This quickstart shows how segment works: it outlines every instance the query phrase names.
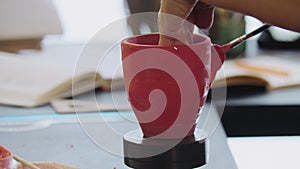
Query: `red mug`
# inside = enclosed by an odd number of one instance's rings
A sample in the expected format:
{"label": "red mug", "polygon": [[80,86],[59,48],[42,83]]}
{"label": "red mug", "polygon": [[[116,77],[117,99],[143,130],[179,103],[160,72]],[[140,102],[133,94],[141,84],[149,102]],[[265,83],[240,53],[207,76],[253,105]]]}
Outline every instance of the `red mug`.
{"label": "red mug", "polygon": [[217,71],[221,66],[225,58],[225,56],[218,46],[212,45],[210,40],[207,36],[195,34],[193,43],[188,45],[162,46],[158,45],[159,38],[159,34],[147,34],[127,38],[121,42],[122,56],[122,62],[125,86],[129,101],[142,130],[144,137],[158,138],[163,139],[178,138],[182,138],[193,135],[199,115],[207,97],[207,95]]}

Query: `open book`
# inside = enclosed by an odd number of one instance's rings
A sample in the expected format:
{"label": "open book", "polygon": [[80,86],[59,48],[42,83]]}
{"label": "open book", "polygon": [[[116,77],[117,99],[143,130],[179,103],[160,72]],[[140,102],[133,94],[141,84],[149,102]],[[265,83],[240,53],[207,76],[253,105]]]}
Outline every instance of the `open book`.
{"label": "open book", "polygon": [[276,90],[276,89],[300,86],[300,62],[293,62],[289,60],[278,57],[266,56],[258,56],[260,57],[245,58],[241,59],[229,60],[225,61],[223,67],[223,71],[219,71],[217,75],[213,84],[213,87],[220,87],[225,85],[230,86],[238,86],[242,85],[251,86],[261,86],[265,87],[267,91]]}
{"label": "open book", "polygon": [[28,107],[33,107],[47,103],[54,99],[60,98],[64,98],[77,95],[100,87],[104,90],[110,89],[112,79],[103,79],[99,73],[95,71],[87,71],[77,72],[75,75],[72,67],[65,67],[61,65],[57,65],[39,61],[6,56],[0,56],[0,104]]}

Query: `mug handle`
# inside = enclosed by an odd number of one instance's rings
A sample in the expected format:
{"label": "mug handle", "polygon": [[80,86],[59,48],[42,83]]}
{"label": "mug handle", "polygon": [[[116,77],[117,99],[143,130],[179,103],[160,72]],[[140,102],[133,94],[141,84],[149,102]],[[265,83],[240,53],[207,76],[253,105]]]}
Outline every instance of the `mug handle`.
{"label": "mug handle", "polygon": [[225,53],[230,50],[230,47],[226,45],[222,45],[222,46],[214,44],[212,44],[211,51],[212,60],[211,61],[211,81],[212,83],[214,79],[217,71],[220,69],[223,63],[226,58],[226,57]]}

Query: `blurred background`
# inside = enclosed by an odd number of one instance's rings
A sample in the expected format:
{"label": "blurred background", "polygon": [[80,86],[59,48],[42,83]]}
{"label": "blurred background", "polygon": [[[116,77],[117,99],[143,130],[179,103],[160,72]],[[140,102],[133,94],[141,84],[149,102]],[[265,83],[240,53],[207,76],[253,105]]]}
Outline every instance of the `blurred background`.
{"label": "blurred background", "polygon": [[[123,18],[130,14],[142,12],[157,12],[159,8],[159,1],[147,1],[142,4],[136,3],[139,0],[113,0],[105,2],[94,0],[79,0],[75,1],[69,0],[54,0],[54,4],[56,5],[59,17],[60,17],[64,32],[61,40],[69,42],[85,42],[90,38],[98,31],[105,26],[115,21]],[[262,23],[254,18],[246,16],[245,18],[246,22],[245,28],[247,33],[247,30],[252,30],[258,27]],[[56,40],[54,39],[49,37],[47,40]],[[148,8],[144,9],[143,5],[144,6],[148,6]],[[153,8],[153,10],[150,9]]]}
{"label": "blurred background", "polygon": [[[3,0],[0,9],[0,25],[2,30],[0,34],[0,40],[4,38],[9,38],[5,34],[9,29],[10,33],[9,36],[15,37],[18,35],[13,35],[13,31],[17,31],[24,30],[26,33],[26,28],[30,29],[27,25],[32,25],[32,31],[37,31],[38,29],[48,35],[43,38],[43,43],[85,43],[100,30],[106,26],[112,23],[122,19],[129,15],[144,12],[158,12],[160,4],[159,0],[144,1],[134,0],[113,0],[105,2],[94,0],[55,0],[51,1],[47,0],[42,3],[36,0],[30,0],[25,3],[21,3],[15,0]],[[254,18],[230,11],[222,9],[217,9],[215,13],[215,21],[209,33],[202,29],[204,33],[209,34],[214,43],[223,44],[243,34],[253,30],[263,23]],[[129,17],[127,21],[128,25],[122,29],[117,27],[116,31],[111,30],[103,41],[107,41],[111,37],[118,31],[123,30],[126,34],[128,30],[133,34],[138,34],[150,32],[158,32],[157,24],[152,22],[154,18],[136,18],[132,19]],[[274,34],[277,39],[287,41],[294,40],[300,37],[299,33],[294,33],[284,30],[276,29]],[[237,49],[228,54],[231,58],[245,53],[245,43]],[[62,26],[60,31],[58,23],[46,18],[50,16],[53,20],[53,15],[57,15]],[[56,13],[45,10],[47,4],[53,5],[56,11]],[[54,33],[62,33],[57,36],[48,36]],[[30,17],[36,17],[37,19],[30,19]],[[40,21],[40,25],[36,24]],[[258,35],[254,38],[258,39]],[[34,26],[39,28],[33,28]]]}
{"label": "blurred background", "polygon": [[[19,87],[25,86],[20,82],[26,82],[30,88],[32,83],[44,81],[50,82],[56,80],[58,76],[69,71],[73,74],[74,68],[87,68],[96,71],[101,67],[100,73],[106,79],[111,78],[116,69],[120,67],[120,46],[118,42],[126,35],[158,32],[155,15],[149,18],[137,17],[133,19],[127,16],[142,12],[158,12],[160,0],[31,0],[22,1],[18,0],[0,0],[0,59],[8,58],[14,60],[18,58],[23,62],[16,66],[13,61],[11,66],[3,66],[6,62],[0,60],[0,91],[0,128],[1,132],[0,143],[5,144],[13,150],[31,161],[55,160],[70,164],[98,166],[105,164],[111,166],[103,168],[122,168],[123,162],[119,160],[117,166],[106,161],[99,161],[99,157],[90,142],[85,143],[85,147],[77,147],[86,136],[76,137],[82,134],[80,126],[76,131],[72,125],[78,125],[77,118],[55,109],[55,105],[47,104],[31,108],[7,105],[1,102],[1,98],[7,99],[7,87],[16,84],[15,91],[22,96],[23,92]],[[296,169],[300,168],[298,159],[300,139],[294,135],[300,135],[299,117],[300,103],[300,83],[298,64],[296,70],[296,87],[272,91],[261,90],[255,86],[243,86],[227,90],[226,106],[222,119],[223,124],[230,139],[231,146],[235,157],[242,169],[249,169],[261,167],[265,169],[272,164],[272,168],[291,168],[297,165]],[[248,40],[227,56],[228,60],[243,57],[253,58],[254,66],[258,63],[258,58],[267,55],[276,58],[282,58],[299,64],[300,34],[274,27]],[[217,44],[224,44],[243,34],[250,32],[263,24],[255,18],[222,9],[216,9],[214,26],[208,31],[202,30],[194,30],[197,32],[202,31],[210,36],[213,42]],[[91,100],[109,105],[109,111],[115,113],[119,98],[120,104],[127,98],[124,90],[116,90],[114,94],[109,91],[96,90],[88,93],[66,99],[62,107],[71,109],[68,113],[75,113],[73,99],[80,101],[88,101],[81,104],[89,109],[82,112],[92,116],[99,111],[98,107],[91,109],[94,105]],[[56,122],[64,124],[62,131],[73,134],[75,140],[60,140],[55,137],[59,128],[51,128],[51,134],[42,131],[50,126],[49,118],[55,127]],[[49,63],[49,76],[43,76],[44,69],[48,71],[47,66],[23,67],[30,60]],[[37,131],[34,127],[41,127],[41,133],[47,135],[41,139],[53,136],[45,145],[40,141],[41,137],[33,132],[22,132],[27,129]],[[284,137],[274,142],[274,138],[249,138],[244,136],[293,136],[288,139]],[[85,155],[76,156],[90,147],[94,160]],[[100,34],[96,40],[101,43],[86,45],[100,30]],[[36,153],[36,149],[47,150],[48,159]],[[52,140],[59,141],[53,152],[49,153],[49,147],[53,146]],[[33,121],[43,125],[30,127]],[[34,73],[41,74],[42,80],[37,79]],[[25,136],[31,143],[23,143]],[[69,117],[73,120],[75,124],[70,124]],[[10,72],[18,74],[10,77]],[[28,128],[24,127],[24,121],[28,124]],[[59,65],[67,69],[59,69]],[[285,81],[280,77],[279,82]],[[66,155],[58,152],[70,153]],[[79,61],[77,56],[82,56]],[[96,92],[96,99],[93,97]],[[284,65],[289,67],[289,63]],[[25,81],[15,81],[20,79]]]}
{"label": "blurred background", "polygon": [[[55,5],[64,31],[62,36],[53,38],[54,37],[48,37],[45,42],[87,42],[97,31],[111,23],[119,20],[131,14],[146,12],[156,12],[159,10],[160,0],[143,1],[143,3],[138,0],[112,0],[104,3],[96,0],[79,0],[75,1],[67,0],[53,0]],[[223,44],[243,34],[251,31],[262,25],[262,22],[252,17],[222,9],[217,9],[215,13],[215,20],[213,26],[209,32],[206,30],[200,30],[209,35],[214,43]],[[154,19],[142,18],[138,19],[134,17],[134,21],[129,17],[127,21],[128,23],[128,27],[124,27],[124,31],[131,31],[132,34],[139,34],[143,33],[156,32],[158,31],[156,23],[154,24],[148,22]],[[265,42],[277,40],[277,42],[286,41],[291,42],[299,39],[300,34],[274,27],[272,29],[273,39],[268,38],[264,38],[261,46],[266,47]],[[247,55],[246,47],[247,43],[245,43],[228,53],[228,58],[235,58],[241,56]],[[252,41],[258,40],[259,36],[255,36]],[[111,31],[112,37],[115,32]],[[104,42],[110,39],[103,39]],[[295,47],[299,49],[299,44]],[[255,54],[250,52],[250,55]]]}

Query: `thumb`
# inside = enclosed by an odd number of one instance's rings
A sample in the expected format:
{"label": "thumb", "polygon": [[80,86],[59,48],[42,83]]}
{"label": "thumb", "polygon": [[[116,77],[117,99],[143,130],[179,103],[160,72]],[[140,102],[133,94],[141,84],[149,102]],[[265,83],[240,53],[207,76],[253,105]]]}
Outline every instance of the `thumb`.
{"label": "thumb", "polygon": [[[191,17],[189,16],[191,13],[197,1],[195,0],[161,0],[161,6],[158,17],[158,25],[160,33],[160,40],[159,44],[162,45],[172,45],[186,43],[191,43],[192,41],[192,34],[194,29],[194,25],[191,23],[195,23],[194,18],[196,17]],[[188,21],[185,19],[189,19],[190,22],[186,22]]]}
{"label": "thumb", "polygon": [[191,11],[194,6],[196,2],[196,0],[161,0],[161,6],[160,11],[161,13],[165,13],[177,16],[182,18],[185,19]]}

